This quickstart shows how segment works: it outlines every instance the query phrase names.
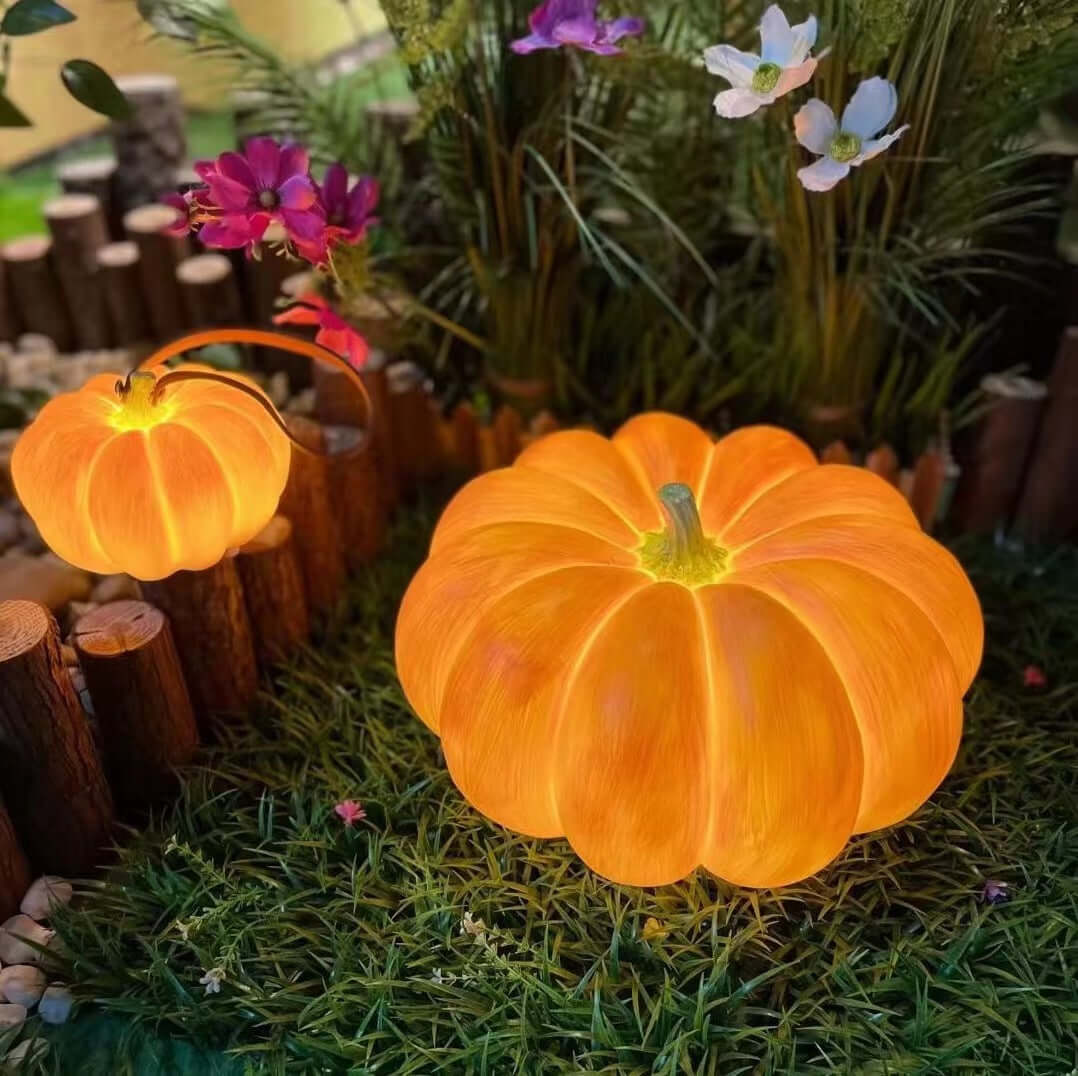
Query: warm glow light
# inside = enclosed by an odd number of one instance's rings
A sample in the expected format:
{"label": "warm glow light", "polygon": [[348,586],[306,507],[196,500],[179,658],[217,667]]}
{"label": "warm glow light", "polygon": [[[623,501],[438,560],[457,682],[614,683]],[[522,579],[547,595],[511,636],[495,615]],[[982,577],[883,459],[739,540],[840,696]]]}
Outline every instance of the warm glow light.
{"label": "warm glow light", "polygon": [[984,630],[977,598],[953,556],[922,532],[905,500],[891,485],[862,468],[819,464],[806,445],[778,428],[748,427],[715,443],[695,425],[672,415],[648,414],[631,420],[610,441],[584,430],[554,434],[531,444],[512,467],[482,475],[461,490],[440,519],[428,558],[406,592],[397,624],[396,657],[402,687],[419,716],[440,736],[452,778],[473,806],[508,827],[539,837],[565,836],[590,867],[614,881],[647,886],[674,882],[701,865],[731,882],[767,887],[796,882],[829,864],[853,833],[885,827],[905,818],[930,796],[953,762],[962,730],[962,696],[979,666]]}

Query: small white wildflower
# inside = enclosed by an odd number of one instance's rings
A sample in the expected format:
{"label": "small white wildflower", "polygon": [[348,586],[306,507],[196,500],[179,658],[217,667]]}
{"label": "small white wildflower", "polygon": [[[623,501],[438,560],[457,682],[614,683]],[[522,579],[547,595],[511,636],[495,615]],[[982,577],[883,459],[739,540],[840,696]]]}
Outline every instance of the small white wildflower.
{"label": "small white wildflower", "polygon": [[831,108],[818,98],[808,101],[795,115],[795,134],[800,144],[821,157],[813,164],[800,169],[797,174],[803,186],[810,191],[828,191],[849,174],[851,167],[858,167],[886,150],[910,128],[907,124],[891,134],[876,138],[877,134],[892,121],[897,110],[898,96],[894,85],[880,76],[861,82],[843,113],[840,126]]}
{"label": "small white wildflower", "polygon": [[791,27],[786,16],[778,5],[773,4],[765,11],[760,24],[761,55],[746,53],[726,43],[705,49],[704,58],[707,70],[728,80],[734,88],[718,94],[713,102],[716,112],[724,118],[739,118],[747,116],[806,83],[812,78],[821,57],[814,58],[809,55],[816,41],[818,29],[816,16],[811,16],[803,23]]}
{"label": "small white wildflower", "polygon": [[188,940],[191,929],[191,925],[178,920],[173,923],[176,929],[184,941]]}
{"label": "small white wildflower", "polygon": [[226,979],[226,974],[224,969],[220,967],[214,967],[205,972],[199,981],[200,985],[205,985],[205,995],[215,994],[219,993],[221,984]]}
{"label": "small white wildflower", "polygon": [[431,981],[437,984],[442,985],[447,983],[452,980],[452,976],[446,976],[441,968],[435,968],[431,976]]}
{"label": "small white wildflower", "polygon": [[460,933],[472,936],[475,940],[476,944],[487,945],[487,928],[482,918],[474,918],[471,912],[465,912],[461,922]]}

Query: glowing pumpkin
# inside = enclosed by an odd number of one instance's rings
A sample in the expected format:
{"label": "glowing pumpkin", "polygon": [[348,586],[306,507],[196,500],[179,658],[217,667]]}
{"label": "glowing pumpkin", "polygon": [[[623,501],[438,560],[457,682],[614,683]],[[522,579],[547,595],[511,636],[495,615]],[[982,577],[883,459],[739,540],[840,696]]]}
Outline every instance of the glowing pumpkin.
{"label": "glowing pumpkin", "polygon": [[954,557],[921,531],[906,502],[892,486],[861,468],[819,464],[804,443],[775,427],[746,428],[715,443],[694,424],[668,414],[647,414],[627,422],[610,441],[583,430],[553,434],[531,445],[512,466],[472,480],[448,506],[433,535],[430,554],[405,594],[397,625],[396,656],[401,685],[416,712],[441,738],[451,775],[469,802],[496,821],[537,838],[564,835],[589,867],[617,882],[652,886],[678,880],[700,865],[737,884],[771,887],[803,879],[833,860],[853,833],[885,827],[908,816],[931,795],[953,762],[962,729],[962,696],[979,665],[984,630],[977,598]]}
{"label": "glowing pumpkin", "polygon": [[272,518],[288,476],[291,449],[288,440],[261,406],[249,397],[208,380],[190,380],[168,387],[158,398],[153,395],[158,379],[153,371],[133,374],[127,386],[108,373],[91,379],[81,390],[51,399],[17,442],[11,463],[17,495],[53,552],[86,570],[106,574],[124,572],[151,581],[181,569],[202,569],[217,563],[228,548],[250,541]]}

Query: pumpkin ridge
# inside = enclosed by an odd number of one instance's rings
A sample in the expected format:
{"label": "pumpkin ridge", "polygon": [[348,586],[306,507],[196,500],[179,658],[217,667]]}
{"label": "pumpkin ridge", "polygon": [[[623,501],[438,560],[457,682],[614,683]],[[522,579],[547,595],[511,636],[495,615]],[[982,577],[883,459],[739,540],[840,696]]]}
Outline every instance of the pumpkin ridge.
{"label": "pumpkin ridge", "polygon": [[147,458],[150,471],[153,477],[153,495],[163,519],[166,538],[170,559],[174,561],[177,559],[178,537],[171,508],[163,494],[159,462],[152,440],[147,431],[139,431]]}
{"label": "pumpkin ridge", "polygon": [[[100,550],[102,558],[115,567],[117,562],[114,557],[105,550],[98,533],[92,515],[88,510],[88,502],[94,477],[98,463],[104,452],[114,439],[115,434],[104,440],[94,453],[81,479],[77,497],[78,509],[84,516],[88,532],[96,549]],[[117,566],[116,571],[121,571]]]}
{"label": "pumpkin ridge", "polygon": [[271,454],[275,454],[274,447],[265,434],[263,430],[250,414],[224,400],[207,400],[203,401],[189,401],[179,408],[171,421],[183,425],[194,432],[199,433],[189,424],[192,413],[208,408],[222,410],[242,419],[255,429]]}
{"label": "pumpkin ridge", "polygon": [[[570,695],[585,659],[613,618],[625,605],[644,590],[656,584],[651,580],[645,578],[640,586],[631,591],[611,606],[589,634],[569,667],[552,716],[550,739],[556,753],[561,731]],[[553,814],[558,820],[560,832],[568,837],[565,825],[562,819],[558,801],[558,779],[556,773],[550,784],[550,792]]]}
{"label": "pumpkin ridge", "polygon": [[[724,522],[724,528],[729,528],[733,526],[746,514],[749,509],[763,498],[786,482],[806,472],[802,471],[794,471],[783,476],[765,487],[756,491],[754,495],[744,502],[734,514]],[[736,552],[732,548],[731,553]]]}
{"label": "pumpkin ridge", "polygon": [[[221,472],[223,480],[229,491],[231,503],[231,511],[230,530],[235,538],[237,525],[236,520],[237,508],[241,500],[241,494],[234,483],[235,476],[225,464],[219,452],[211,440],[207,438],[201,430],[194,426],[181,415],[177,415],[173,422],[177,426],[181,427],[197,439],[207,450]],[[252,535],[242,539],[238,538],[235,544],[240,545],[254,536]],[[240,416],[253,428],[257,427],[245,416]],[[258,430],[260,437],[262,430]]]}
{"label": "pumpkin ridge", "polygon": [[712,470],[716,454],[717,442],[712,442],[710,450],[701,473],[698,478],[697,483],[692,487],[694,499],[698,505],[702,502],[703,494]]}
{"label": "pumpkin ridge", "polygon": [[[699,588],[692,588],[690,592],[697,617],[701,643],[704,648],[707,708],[705,716],[705,733],[708,763],[707,800],[708,806],[707,821],[701,846],[703,851],[712,847],[717,811],[715,801],[715,784],[714,777],[720,763],[718,756],[718,742],[715,730],[718,719],[716,708],[716,683],[713,664],[713,655],[705,611],[700,597]],[[699,858],[703,862],[703,853]]]}
{"label": "pumpkin ridge", "polygon": [[[529,471],[546,476],[553,475],[563,479],[584,493],[594,498],[604,505],[625,524],[627,528],[635,534],[639,534],[639,527],[620,510],[593,490],[560,471],[547,470],[522,461],[519,456],[512,466],[522,470]],[[610,544],[607,539],[596,536]],[[577,530],[582,528],[571,528]]]}
{"label": "pumpkin ridge", "polygon": [[[968,690],[979,667],[983,650],[983,628],[980,637],[976,661],[971,661],[971,671],[967,677],[956,659],[955,648],[935,616],[914,594],[906,594],[932,625],[944,641],[948,654],[955,665],[957,681],[963,695]],[[789,555],[762,563],[770,565],[794,563],[808,559],[819,559],[833,562],[846,567],[861,568],[879,582],[894,586],[870,567],[856,564],[837,556],[826,556],[811,551],[802,556]],[[979,600],[961,567],[950,552],[922,532],[919,526],[910,526],[908,530],[916,534],[931,548],[946,555],[956,569],[958,575],[965,584],[979,609]],[[847,513],[817,517],[780,529],[767,537],[773,537],[806,524],[818,524],[823,520],[834,519],[881,522],[873,517]],[[739,548],[738,552],[749,549],[764,538]],[[959,643],[955,642],[957,649],[962,649]]]}
{"label": "pumpkin ridge", "polygon": [[[945,657],[953,674],[956,687],[960,682],[959,673],[946,642],[936,624],[914,599],[889,581],[881,578],[863,567],[824,557],[805,557],[790,561],[776,561],[760,567],[770,569],[779,568],[792,563],[837,564],[844,571],[871,580],[873,585],[889,591],[912,609],[921,619],[938,642],[938,649]],[[760,582],[752,580],[751,573],[757,569],[749,568],[745,574],[751,578],[741,578],[738,582],[778,602],[800,621],[820,645],[839,678],[857,723],[863,747],[862,715],[825,643],[808,614],[791,605],[784,596],[773,593]],[[897,820],[866,828],[858,828],[856,824],[862,816],[864,804],[864,787],[853,833],[870,832],[893,824],[910,815],[908,810]],[[943,772],[922,803],[934,793],[948,773],[955,758],[952,754]],[[960,734],[955,743],[955,754],[960,742]]]}
{"label": "pumpkin ridge", "polygon": [[[518,577],[505,589],[486,599],[474,616],[475,621],[470,630],[455,642],[455,652],[447,666],[437,714],[432,716],[432,720],[436,721],[438,734],[441,727],[441,711],[444,705],[445,688],[454,676],[468,644],[480,628],[479,621],[482,613],[508,597],[517,590],[531,583],[569,568],[595,568],[600,570],[607,568],[635,571],[631,566],[594,564],[589,562],[566,562],[553,567],[549,567],[523,578]],[[451,641],[446,645],[453,645]]]}
{"label": "pumpkin ridge", "polygon": [[646,496],[651,499],[655,499],[656,491],[653,487],[639,458],[625,447],[623,442],[619,442],[616,438],[612,438],[610,442],[626,462],[630,470],[638,480]]}

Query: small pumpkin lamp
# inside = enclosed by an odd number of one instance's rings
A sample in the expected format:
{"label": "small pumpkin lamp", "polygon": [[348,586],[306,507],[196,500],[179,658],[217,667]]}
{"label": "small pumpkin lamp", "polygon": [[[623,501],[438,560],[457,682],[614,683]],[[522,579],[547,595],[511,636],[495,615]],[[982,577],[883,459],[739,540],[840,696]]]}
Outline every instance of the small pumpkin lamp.
{"label": "small pumpkin lamp", "polygon": [[903,497],[886,482],[862,468],[819,464],[805,443],[774,427],[747,427],[714,443],[697,425],[668,414],[646,414],[627,422],[610,441],[585,430],[555,433],[532,444],[511,467],[477,477],[450,502],[434,533],[429,556],[404,595],[396,631],[396,664],[405,693],[420,718],[440,736],[453,780],[472,804],[495,821],[535,837],[565,836],[587,865],[613,881],[641,885],[671,884],[700,865],[736,884],[771,888],[804,879],[835,859],[851,835],[899,823],[927,799],[953,764],[962,726],[962,698],[980,662],[984,630],[977,598],[955,558],[922,532]]}
{"label": "small pumpkin lamp", "polygon": [[344,366],[366,402],[368,397],[357,373],[339,357],[308,341],[260,330],[222,329],[192,334],[166,346],[125,379],[107,373],[93,378],[80,390],[51,399],[15,443],[11,467],[16,493],[49,547],[63,559],[95,574],[126,573],[145,581],[161,579],[181,569],[198,570],[217,564],[228,550],[252,540],[272,519],[288,477],[291,454],[290,435],[269,399],[250,381],[192,363],[167,371],[163,364],[181,353],[224,341],[277,347]]}

